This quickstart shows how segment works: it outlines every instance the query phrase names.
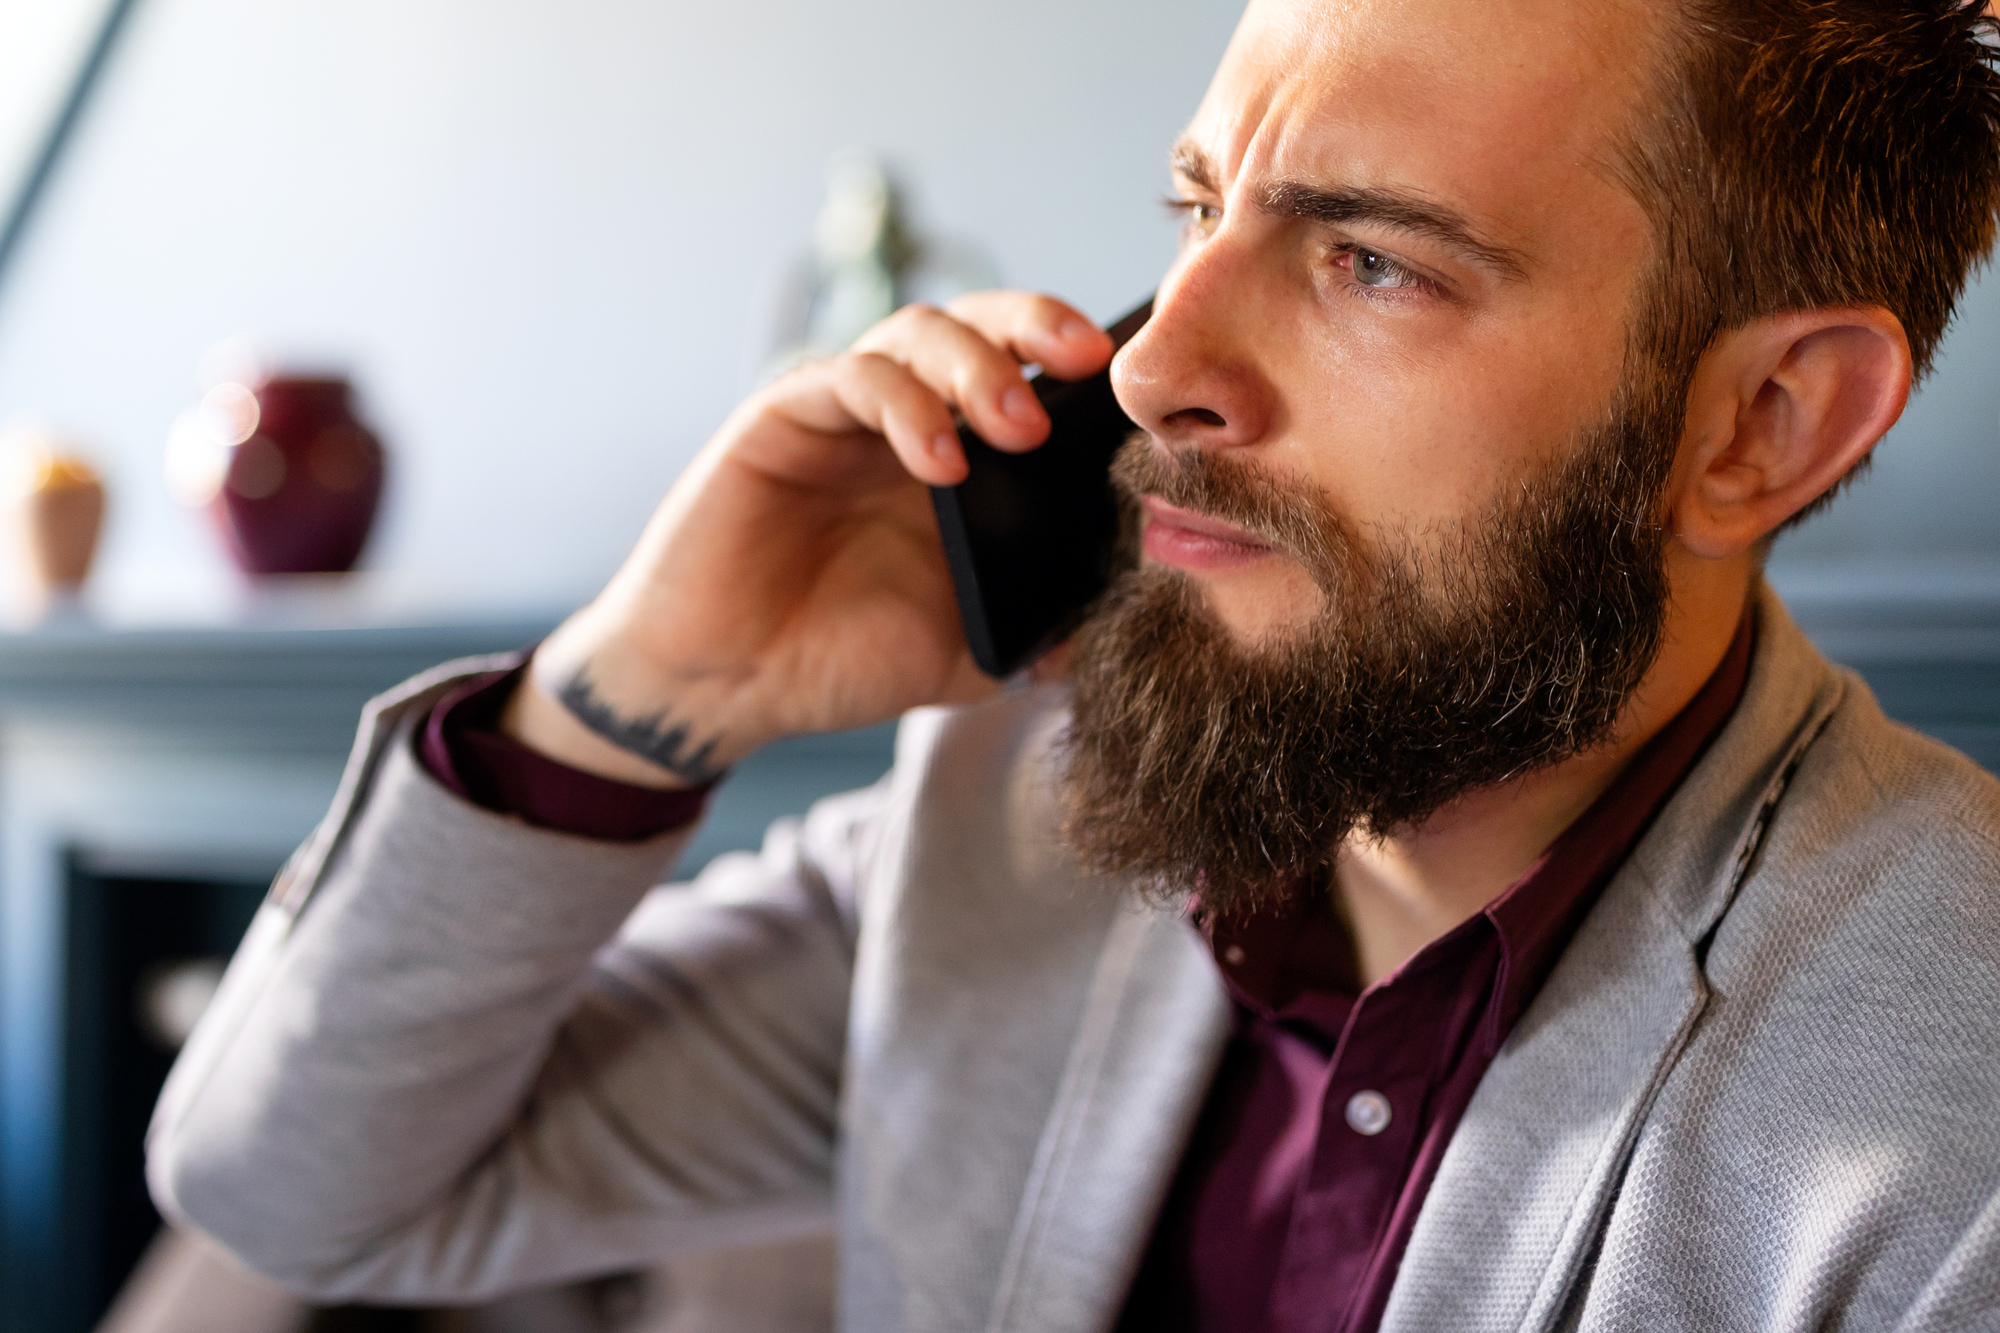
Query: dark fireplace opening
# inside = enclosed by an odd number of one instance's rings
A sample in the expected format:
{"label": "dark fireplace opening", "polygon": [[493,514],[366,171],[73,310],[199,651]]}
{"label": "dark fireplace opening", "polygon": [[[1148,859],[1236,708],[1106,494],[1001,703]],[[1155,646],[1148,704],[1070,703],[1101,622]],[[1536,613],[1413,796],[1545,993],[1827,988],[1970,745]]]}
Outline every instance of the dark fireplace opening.
{"label": "dark fireplace opening", "polygon": [[61,1260],[47,1278],[55,1292],[65,1292],[62,1328],[86,1330],[100,1319],[161,1225],[143,1180],[143,1142],[148,1119],[178,1048],[264,896],[264,881],[148,877],[95,870],[87,859],[72,856],[69,871],[61,1138]]}
{"label": "dark fireplace opening", "polygon": [[[36,1305],[49,1314],[45,1333],[90,1333],[108,1311],[162,1226],[144,1180],[144,1139],[148,1122],[172,1063],[264,897],[269,877],[261,867],[227,878],[159,875],[136,865],[73,853],[68,859],[60,1151],[61,1199],[56,1262],[40,1278],[46,1285]],[[415,1333],[485,1327],[451,1312],[346,1305],[309,1311],[285,1333]]]}

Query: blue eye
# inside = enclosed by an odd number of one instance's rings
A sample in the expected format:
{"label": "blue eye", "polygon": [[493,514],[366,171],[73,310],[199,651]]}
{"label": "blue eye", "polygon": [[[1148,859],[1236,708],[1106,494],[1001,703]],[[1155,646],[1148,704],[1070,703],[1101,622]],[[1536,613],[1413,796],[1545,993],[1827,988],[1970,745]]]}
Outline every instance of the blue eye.
{"label": "blue eye", "polygon": [[1379,288],[1391,288],[1409,285],[1409,275],[1402,266],[1380,254],[1363,249],[1350,250],[1353,271],[1356,281],[1365,286]]}
{"label": "blue eye", "polygon": [[1191,236],[1206,237],[1214,233],[1219,226],[1223,211],[1221,206],[1198,202],[1173,193],[1159,201],[1170,216],[1181,224],[1184,234]]}

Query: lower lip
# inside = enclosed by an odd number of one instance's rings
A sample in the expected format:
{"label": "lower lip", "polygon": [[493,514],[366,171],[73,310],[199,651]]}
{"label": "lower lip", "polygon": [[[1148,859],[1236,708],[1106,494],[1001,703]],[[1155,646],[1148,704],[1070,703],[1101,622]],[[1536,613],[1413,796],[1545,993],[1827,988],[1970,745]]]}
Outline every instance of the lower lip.
{"label": "lower lip", "polygon": [[1218,571],[1238,568],[1272,556],[1272,550],[1265,545],[1235,541],[1183,527],[1149,514],[1143,532],[1143,548],[1147,556],[1162,563],[1192,572]]}

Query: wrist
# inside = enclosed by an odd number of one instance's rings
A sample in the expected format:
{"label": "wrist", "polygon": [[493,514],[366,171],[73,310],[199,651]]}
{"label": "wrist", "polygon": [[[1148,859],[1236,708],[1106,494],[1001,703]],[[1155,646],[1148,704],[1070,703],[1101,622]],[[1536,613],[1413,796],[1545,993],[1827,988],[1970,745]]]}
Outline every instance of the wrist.
{"label": "wrist", "polygon": [[747,728],[722,723],[726,708],[693,702],[666,704],[650,679],[643,690],[603,665],[607,652],[574,664],[552,662],[546,648],[537,653],[498,720],[501,732],[557,762],[602,777],[664,791],[707,785],[760,743]]}
{"label": "wrist", "polygon": [[698,784],[627,751],[591,731],[561,703],[547,695],[530,677],[523,677],[500,716],[499,731],[554,761],[592,775],[658,790],[686,789]]}

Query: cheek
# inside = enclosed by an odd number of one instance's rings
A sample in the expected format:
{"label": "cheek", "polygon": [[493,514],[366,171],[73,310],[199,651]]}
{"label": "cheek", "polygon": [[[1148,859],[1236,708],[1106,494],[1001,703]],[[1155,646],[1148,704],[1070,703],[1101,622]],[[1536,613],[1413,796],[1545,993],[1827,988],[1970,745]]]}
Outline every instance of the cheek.
{"label": "cheek", "polygon": [[1479,387],[1457,382],[1431,358],[1416,358],[1381,338],[1345,337],[1327,340],[1284,372],[1280,394],[1291,407],[1289,427],[1282,436],[1283,471],[1318,489],[1360,532],[1384,522],[1407,528],[1461,510],[1490,484],[1491,452],[1478,438],[1490,429],[1493,415]]}
{"label": "cheek", "polygon": [[1343,329],[1293,343],[1297,349],[1273,375],[1288,418],[1279,444],[1285,472],[1317,487],[1362,533],[1379,527],[1414,532],[1451,524],[1482,512],[1505,486],[1545,465],[1603,405],[1616,381],[1616,362],[1597,348],[1572,347],[1562,354],[1538,331],[1508,333],[1497,327],[1406,320],[1401,328]]}

